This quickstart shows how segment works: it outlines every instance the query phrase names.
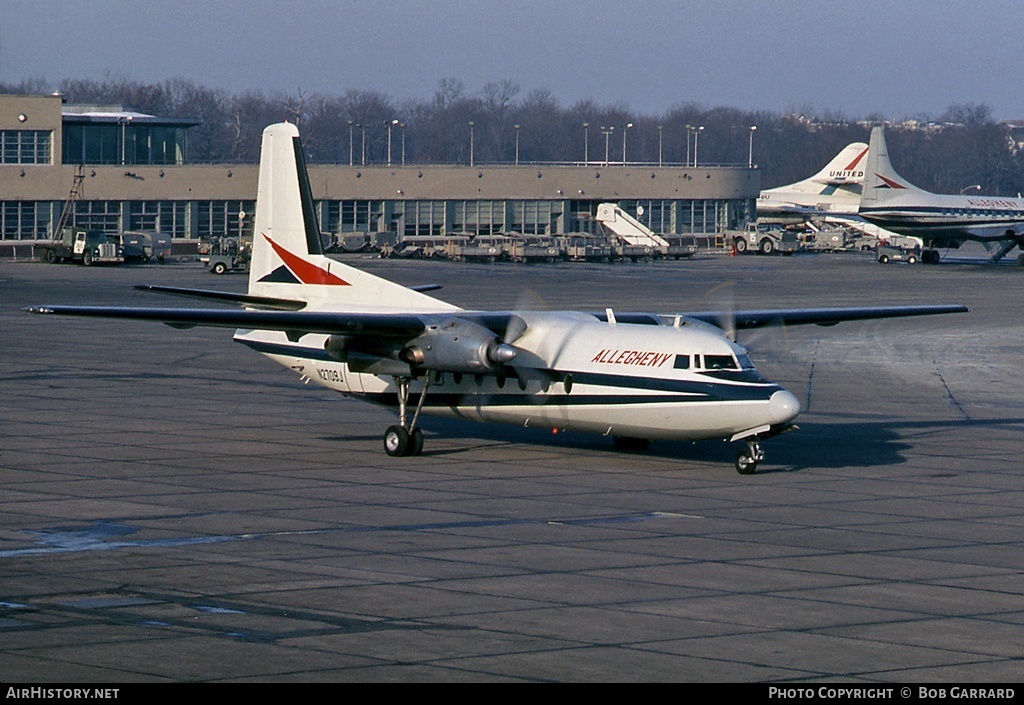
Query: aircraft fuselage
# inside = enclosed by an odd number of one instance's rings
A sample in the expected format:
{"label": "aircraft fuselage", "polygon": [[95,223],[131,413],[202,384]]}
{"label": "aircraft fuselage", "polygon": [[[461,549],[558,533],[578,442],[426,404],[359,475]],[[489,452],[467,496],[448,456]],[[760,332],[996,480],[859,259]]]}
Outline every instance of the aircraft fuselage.
{"label": "aircraft fuselage", "polygon": [[[698,440],[743,438],[757,433],[763,436],[788,425],[800,410],[794,395],[759,375],[743,349],[700,321],[682,321],[680,326],[605,322],[588,314],[518,313],[528,323],[526,333],[514,342],[518,352],[515,361],[492,374],[431,371],[414,380],[408,404],[415,405],[425,384],[430,383],[422,414],[650,439]],[[390,373],[363,372],[355,355],[344,361],[326,351],[328,336],[308,335],[293,343],[284,334],[266,331],[238,332],[235,339],[316,382],[341,393],[386,406],[398,406],[398,388]]]}
{"label": "aircraft fuselage", "polygon": [[868,207],[862,206],[859,213],[864,219],[900,234],[918,237],[929,243],[958,245],[967,240],[983,242],[1009,240],[1016,236],[1008,236],[1008,231],[1016,232],[1024,221],[1024,199],[978,198],[932,195],[928,204],[922,204],[919,198],[906,198],[896,197],[881,204]]}

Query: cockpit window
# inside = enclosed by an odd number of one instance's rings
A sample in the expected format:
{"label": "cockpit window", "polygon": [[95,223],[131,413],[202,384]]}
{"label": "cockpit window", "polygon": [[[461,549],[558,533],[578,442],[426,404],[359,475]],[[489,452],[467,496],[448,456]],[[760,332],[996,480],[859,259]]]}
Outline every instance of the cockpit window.
{"label": "cockpit window", "polygon": [[677,354],[675,356],[674,369],[690,369],[690,356],[688,355]]}
{"label": "cockpit window", "polygon": [[754,369],[754,366],[750,358],[745,354],[739,354],[737,357],[738,364],[741,369]]}
{"label": "cockpit window", "polygon": [[735,359],[730,355],[704,355],[704,363],[705,369],[711,370],[726,369],[737,369],[737,364]]}

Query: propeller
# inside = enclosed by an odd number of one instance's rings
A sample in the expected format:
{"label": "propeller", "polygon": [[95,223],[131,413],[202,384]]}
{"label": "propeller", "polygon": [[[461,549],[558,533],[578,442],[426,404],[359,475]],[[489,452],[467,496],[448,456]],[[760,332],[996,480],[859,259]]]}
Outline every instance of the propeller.
{"label": "propeller", "polygon": [[730,281],[719,284],[708,291],[704,298],[708,300],[711,308],[720,311],[717,323],[729,340],[736,341],[735,315],[735,282]]}

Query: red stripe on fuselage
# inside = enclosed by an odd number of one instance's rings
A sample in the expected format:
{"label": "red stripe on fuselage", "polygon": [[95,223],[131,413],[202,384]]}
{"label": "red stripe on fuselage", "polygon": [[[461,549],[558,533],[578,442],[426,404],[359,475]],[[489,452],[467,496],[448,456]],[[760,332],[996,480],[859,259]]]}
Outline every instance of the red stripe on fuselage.
{"label": "red stripe on fuselage", "polygon": [[264,237],[287,267],[303,284],[351,286],[348,282],[334,275],[323,269],[304,260],[281,247],[263,233]]}

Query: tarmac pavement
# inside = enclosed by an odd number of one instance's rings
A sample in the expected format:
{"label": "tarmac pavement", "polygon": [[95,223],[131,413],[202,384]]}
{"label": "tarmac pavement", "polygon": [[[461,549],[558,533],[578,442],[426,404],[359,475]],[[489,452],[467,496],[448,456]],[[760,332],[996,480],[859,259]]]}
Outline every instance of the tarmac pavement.
{"label": "tarmac pavement", "polygon": [[29,316],[20,307],[48,303],[196,305],[132,290],[139,283],[243,291],[245,276],[213,276],[194,263],[107,268],[0,261],[0,679],[9,683],[203,681],[650,681],[964,683],[1020,681],[1024,654],[1024,481],[1021,476],[1024,387],[1022,377],[1024,270],[1008,265],[879,266],[867,255],[700,257],[691,261],[626,264],[487,265],[345,259],[410,285],[444,283],[437,296],[467,307],[659,311],[816,306],[963,303],[970,314],[756,331],[742,337],[761,373],[791,389],[804,407],[799,430],[764,443],[767,457],[752,477],[734,472],[735,446],[724,443],[654,443],[647,453],[621,453],[602,437],[426,419],[425,453],[417,458],[390,458],[381,447],[392,413],[333,394],[233,342],[227,329],[174,330],[161,324]]}

